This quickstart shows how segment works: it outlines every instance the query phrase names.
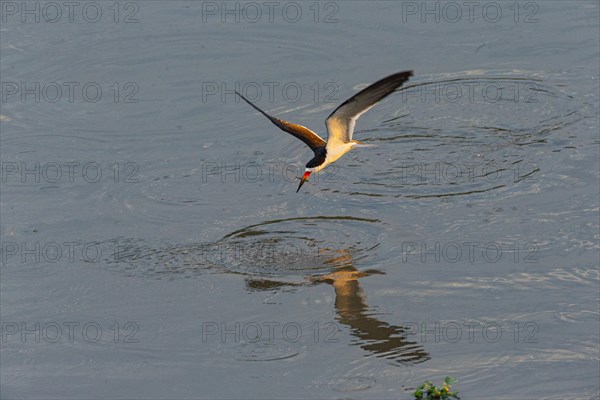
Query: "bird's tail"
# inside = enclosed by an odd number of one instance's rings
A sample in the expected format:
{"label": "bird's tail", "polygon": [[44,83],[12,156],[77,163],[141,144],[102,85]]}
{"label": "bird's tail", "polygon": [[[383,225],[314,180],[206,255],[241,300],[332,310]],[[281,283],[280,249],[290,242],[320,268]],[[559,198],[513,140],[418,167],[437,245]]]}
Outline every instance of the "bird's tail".
{"label": "bird's tail", "polygon": [[377,147],[377,145],[375,144],[369,144],[361,142],[357,140],[353,140],[352,142],[354,143],[354,147]]}

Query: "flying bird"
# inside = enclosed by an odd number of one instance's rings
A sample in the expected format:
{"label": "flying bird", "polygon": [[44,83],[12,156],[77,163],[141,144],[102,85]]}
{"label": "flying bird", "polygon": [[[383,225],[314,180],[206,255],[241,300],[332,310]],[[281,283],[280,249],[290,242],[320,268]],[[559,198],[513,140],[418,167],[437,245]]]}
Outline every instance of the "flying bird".
{"label": "flying bird", "polygon": [[356,121],[360,116],[371,108],[378,102],[396,90],[413,75],[413,71],[403,71],[388,76],[372,84],[347,100],[335,109],[325,122],[328,134],[328,141],[324,140],[313,131],[303,126],[295,124],[273,117],[262,110],[236,91],[236,94],[251,106],[270,120],[273,124],[302,141],[314,152],[314,156],[306,165],[305,171],[300,181],[297,192],[308,179],[311,174],[319,171],[335,161],[356,146],[368,146],[359,141],[352,139]]}

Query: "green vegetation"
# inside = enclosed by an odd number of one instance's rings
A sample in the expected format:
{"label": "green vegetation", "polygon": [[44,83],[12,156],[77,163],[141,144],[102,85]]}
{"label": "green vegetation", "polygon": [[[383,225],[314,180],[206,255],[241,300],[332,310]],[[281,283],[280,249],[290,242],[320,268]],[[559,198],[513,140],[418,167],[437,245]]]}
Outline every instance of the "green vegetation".
{"label": "green vegetation", "polygon": [[458,395],[458,391],[451,392],[451,384],[452,384],[458,381],[455,378],[447,376],[444,381],[443,385],[440,389],[434,385],[429,381],[425,381],[424,383],[417,387],[413,394],[416,400],[422,400],[459,399]]}

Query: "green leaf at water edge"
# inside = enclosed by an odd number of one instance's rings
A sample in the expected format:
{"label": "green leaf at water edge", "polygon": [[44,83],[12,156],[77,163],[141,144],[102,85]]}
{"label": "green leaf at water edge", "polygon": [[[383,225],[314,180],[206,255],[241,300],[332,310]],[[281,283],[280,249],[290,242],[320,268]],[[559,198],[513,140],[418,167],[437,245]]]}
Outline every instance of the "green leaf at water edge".
{"label": "green leaf at water edge", "polygon": [[450,385],[458,381],[453,377],[449,376],[447,376],[444,381],[446,384]]}

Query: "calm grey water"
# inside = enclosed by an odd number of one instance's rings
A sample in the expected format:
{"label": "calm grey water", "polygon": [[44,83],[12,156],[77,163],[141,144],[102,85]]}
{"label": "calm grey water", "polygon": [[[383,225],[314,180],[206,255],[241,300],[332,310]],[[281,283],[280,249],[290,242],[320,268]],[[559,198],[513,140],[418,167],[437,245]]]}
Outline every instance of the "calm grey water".
{"label": "calm grey water", "polygon": [[[1,398],[411,398],[411,390],[427,378],[437,382],[452,374],[464,399],[586,399],[599,397],[598,241],[599,9],[597,2],[349,2],[222,3],[157,1],[52,3],[1,2],[1,152],[2,161]],[[295,193],[302,167],[313,156],[307,148],[234,97],[238,89],[270,113],[324,133],[324,118],[342,101],[366,85],[393,72],[409,69],[416,73],[403,90],[388,97],[359,120],[355,138],[378,146],[354,150]]]}

